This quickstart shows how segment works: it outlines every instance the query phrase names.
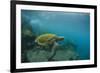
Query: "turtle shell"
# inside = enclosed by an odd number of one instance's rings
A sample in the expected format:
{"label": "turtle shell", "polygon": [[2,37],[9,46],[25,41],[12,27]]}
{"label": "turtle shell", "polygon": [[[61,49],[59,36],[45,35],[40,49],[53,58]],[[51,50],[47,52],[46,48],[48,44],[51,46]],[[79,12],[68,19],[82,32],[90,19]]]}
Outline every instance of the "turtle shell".
{"label": "turtle shell", "polygon": [[35,41],[36,42],[40,45],[45,46],[46,46],[50,39],[57,37],[55,34],[43,34],[39,36],[38,36]]}

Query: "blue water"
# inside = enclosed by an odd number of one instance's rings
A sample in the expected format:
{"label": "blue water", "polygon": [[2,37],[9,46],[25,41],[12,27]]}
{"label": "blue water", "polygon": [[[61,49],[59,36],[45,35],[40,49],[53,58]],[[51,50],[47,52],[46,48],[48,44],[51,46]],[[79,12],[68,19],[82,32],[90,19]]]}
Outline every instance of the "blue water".
{"label": "blue water", "polygon": [[58,12],[54,11],[56,12],[52,11],[42,11],[26,10],[22,10],[21,13],[22,18],[22,22],[26,24],[31,25],[33,29],[33,32],[36,32],[36,35],[39,35],[43,33],[53,33],[59,36],[63,36],[64,37],[64,41],[62,42],[67,42],[67,40],[70,40],[74,42],[77,46],[76,50],[80,57],[80,59],[89,59],[90,57],[90,14],[88,13],[71,12]]}

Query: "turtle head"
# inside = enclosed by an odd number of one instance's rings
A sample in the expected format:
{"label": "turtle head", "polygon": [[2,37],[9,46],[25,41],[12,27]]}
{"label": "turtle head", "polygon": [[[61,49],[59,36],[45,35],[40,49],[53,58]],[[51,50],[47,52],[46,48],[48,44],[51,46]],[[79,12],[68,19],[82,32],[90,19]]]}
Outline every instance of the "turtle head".
{"label": "turtle head", "polygon": [[64,37],[56,37],[58,36],[48,39],[48,44],[54,44],[52,43],[60,41],[64,40]]}
{"label": "turtle head", "polygon": [[56,41],[60,41],[64,40],[64,37],[60,36],[61,37],[56,37]]}

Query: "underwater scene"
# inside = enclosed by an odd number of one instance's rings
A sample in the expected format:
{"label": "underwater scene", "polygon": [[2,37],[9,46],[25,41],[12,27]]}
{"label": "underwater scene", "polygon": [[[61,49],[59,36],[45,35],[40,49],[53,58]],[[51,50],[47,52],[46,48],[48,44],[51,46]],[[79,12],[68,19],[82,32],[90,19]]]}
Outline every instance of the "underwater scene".
{"label": "underwater scene", "polygon": [[89,13],[79,12],[72,12],[56,11],[52,11],[34,10],[26,10],[22,9],[21,12],[21,61],[22,63],[37,62],[42,62],[59,61],[65,61],[82,60],[89,60],[90,58],[90,15]]}

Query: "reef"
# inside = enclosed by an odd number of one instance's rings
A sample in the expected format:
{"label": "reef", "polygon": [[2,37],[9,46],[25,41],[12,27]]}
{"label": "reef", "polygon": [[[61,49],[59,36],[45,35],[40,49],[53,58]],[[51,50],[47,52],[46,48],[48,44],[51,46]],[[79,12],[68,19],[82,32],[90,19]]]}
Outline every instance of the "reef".
{"label": "reef", "polygon": [[77,48],[75,44],[73,42],[69,41],[68,42],[63,44],[59,44],[59,41],[63,41],[64,39],[64,37],[57,36],[57,35],[49,33],[48,34],[36,35],[34,35],[36,34],[32,32],[34,32],[32,29],[31,25],[24,25],[24,26],[22,25],[21,41],[21,46],[22,44],[21,51],[21,61],[22,63],[31,62],[41,62],[56,61],[63,61],[74,60],[78,60],[79,58],[78,54],[77,54],[75,49]]}

